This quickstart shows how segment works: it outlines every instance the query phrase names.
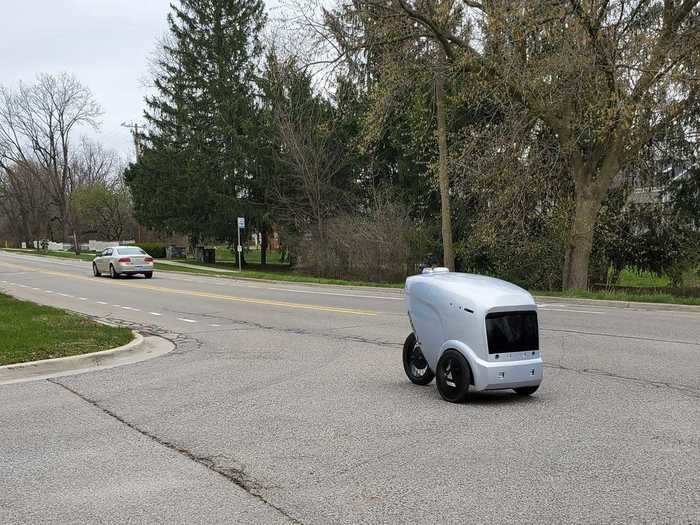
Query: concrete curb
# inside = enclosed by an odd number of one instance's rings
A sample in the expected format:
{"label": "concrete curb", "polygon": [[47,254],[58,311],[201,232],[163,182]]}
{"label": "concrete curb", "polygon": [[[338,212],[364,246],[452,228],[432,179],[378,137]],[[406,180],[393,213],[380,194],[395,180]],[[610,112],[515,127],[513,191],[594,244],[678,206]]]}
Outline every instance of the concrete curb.
{"label": "concrete curb", "polygon": [[574,305],[599,306],[604,306],[637,310],[662,311],[679,311],[696,313],[700,314],[700,306],[669,303],[654,303],[630,301],[622,301],[597,299],[574,298],[555,296],[534,296],[537,301],[543,300],[551,302],[557,302],[566,303]]}
{"label": "concrete curb", "polygon": [[129,343],[120,347],[93,353],[0,366],[0,385],[13,384],[96,371],[139,362],[166,354],[174,349],[174,344],[163,338],[155,336],[145,336],[133,331],[135,339]]}

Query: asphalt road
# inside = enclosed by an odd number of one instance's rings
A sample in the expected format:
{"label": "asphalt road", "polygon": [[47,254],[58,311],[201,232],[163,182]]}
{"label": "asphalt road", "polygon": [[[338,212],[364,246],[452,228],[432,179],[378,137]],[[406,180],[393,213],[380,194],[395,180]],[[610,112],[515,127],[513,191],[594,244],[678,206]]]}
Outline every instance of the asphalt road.
{"label": "asphalt road", "polygon": [[408,383],[401,366],[401,345],[409,330],[401,291],[242,281],[160,272],[152,280],[92,278],[89,263],[0,253],[0,290],[15,296],[115,321],[174,340],[178,348],[167,356],[109,370],[24,384],[0,386],[0,523],[74,522],[263,523],[290,522],[310,523],[623,522],[700,523],[700,315],[696,313],[579,305],[561,300],[542,303],[540,310],[541,348],[546,365],[544,384],[531,399],[505,392],[482,394],[468,404],[452,405],[441,400],[434,385],[419,387]]}

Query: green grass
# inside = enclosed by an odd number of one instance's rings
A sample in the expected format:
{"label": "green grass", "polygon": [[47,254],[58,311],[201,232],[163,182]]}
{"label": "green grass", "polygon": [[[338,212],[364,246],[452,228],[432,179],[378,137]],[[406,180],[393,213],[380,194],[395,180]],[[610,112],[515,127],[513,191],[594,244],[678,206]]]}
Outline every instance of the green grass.
{"label": "green grass", "polygon": [[641,271],[634,268],[626,268],[620,272],[620,275],[618,285],[629,287],[664,287],[669,286],[670,282],[669,278],[665,276],[660,276],[652,272]]}
{"label": "green grass", "polygon": [[[216,251],[216,260],[219,262],[232,262],[236,260],[233,253],[229,247],[225,245],[218,245],[215,247]],[[245,255],[245,261],[249,264],[260,264],[261,250],[246,250]],[[268,250],[267,257],[267,264],[280,265],[281,263],[281,252],[277,250]]]}
{"label": "green grass", "polygon": [[[658,288],[670,287],[671,283],[669,277],[665,275],[659,275],[653,272],[641,271],[635,268],[629,267],[621,271],[617,285],[627,287]],[[700,286],[700,268],[691,268],[684,273],[683,278],[683,283],[685,287],[696,287]]]}
{"label": "green grass", "polygon": [[[316,277],[292,272],[287,267],[287,271],[270,271],[244,270],[240,273],[230,274],[218,273],[214,271],[200,270],[192,268],[180,267],[173,265],[155,263],[155,269],[159,271],[171,271],[235,279],[241,278],[248,279],[260,279],[285,282],[310,283],[332,285],[355,286],[380,287],[403,288],[404,283],[379,283]],[[211,265],[188,260],[187,264],[198,266],[205,268],[224,269],[236,269],[233,265],[219,264]]]}
{"label": "green grass", "polygon": [[78,259],[86,261],[92,261],[96,255],[94,252],[82,252],[79,256],[72,252],[44,252],[36,250],[26,249],[22,249],[2,248],[2,250],[14,253],[19,253],[31,255],[50,257],[54,257],[72,259]]}
{"label": "green grass", "polygon": [[228,261],[234,261],[234,256],[232,252],[228,246],[224,245],[215,245],[216,253],[216,260],[221,262]]}
{"label": "green grass", "polygon": [[567,298],[577,298],[620,301],[629,302],[639,302],[692,305],[700,305],[700,298],[696,297],[682,297],[664,293],[648,294],[629,293],[613,291],[596,291],[570,290],[565,292],[555,291],[533,291],[532,295]]}
{"label": "green grass", "polygon": [[54,308],[41,306],[0,294],[0,365],[4,365],[95,352],[123,345],[132,340],[132,333],[128,328],[111,327],[99,324],[85,317]]}
{"label": "green grass", "polygon": [[[243,267],[244,271],[250,271],[268,273],[293,274],[288,264],[273,264],[271,263],[263,266],[258,263],[254,263],[246,259],[246,263]],[[213,264],[203,263],[193,259],[174,261],[193,265],[211,268],[222,269],[233,271],[238,271],[238,265],[233,261],[219,261]]]}

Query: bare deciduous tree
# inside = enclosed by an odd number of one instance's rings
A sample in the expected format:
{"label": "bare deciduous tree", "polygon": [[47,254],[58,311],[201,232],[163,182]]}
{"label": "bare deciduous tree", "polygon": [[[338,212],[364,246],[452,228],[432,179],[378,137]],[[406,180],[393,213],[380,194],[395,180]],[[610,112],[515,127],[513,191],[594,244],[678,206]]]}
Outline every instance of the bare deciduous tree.
{"label": "bare deciduous tree", "polygon": [[[322,252],[326,247],[327,219],[337,213],[340,206],[348,204],[346,199],[341,198],[342,190],[337,183],[338,174],[347,166],[349,145],[340,142],[337,135],[331,107],[325,100],[313,93],[309,77],[296,69],[293,63],[277,64],[271,69],[273,126],[277,137],[279,162],[286,168],[283,175],[277,179],[275,189],[280,217],[285,222],[293,225],[298,232],[313,236]],[[318,257],[322,272],[325,265],[322,253]]]}
{"label": "bare deciduous tree", "polygon": [[[700,45],[700,12],[698,0],[572,0],[560,2],[519,0],[456,1],[436,2],[421,0],[357,0],[342,3],[347,11],[369,17],[374,24],[403,22],[403,32],[395,38],[436,39],[455,68],[471,75],[470,89],[486,90],[494,97],[516,101],[533,117],[556,133],[575,191],[575,203],[563,273],[564,288],[586,288],[594,228],[599,209],[615,177],[622,174],[644,145],[698,104]],[[437,7],[446,4],[452,17],[443,17]],[[462,23],[454,25],[453,17],[461,18]]]}
{"label": "bare deciduous tree", "polygon": [[52,213],[51,204],[41,179],[45,175],[38,166],[29,166],[25,163],[16,163],[6,168],[0,168],[0,209],[6,220],[5,231],[12,237],[15,242],[29,242],[45,237],[51,227],[50,220]]}
{"label": "bare deciduous tree", "polygon": [[61,235],[65,236],[68,232],[69,222],[69,195],[75,184],[73,138],[80,126],[96,127],[101,111],[89,89],[79,82],[73,75],[65,74],[56,75],[40,74],[33,85],[21,84],[15,91],[0,86],[0,168],[11,171],[14,165],[20,164],[33,173],[36,179],[40,181],[55,207],[62,230]]}
{"label": "bare deciduous tree", "polygon": [[92,185],[100,183],[106,184],[111,182],[117,178],[117,173],[123,172],[118,155],[112,150],[105,149],[101,143],[83,137],[73,157],[70,192],[83,185]]}

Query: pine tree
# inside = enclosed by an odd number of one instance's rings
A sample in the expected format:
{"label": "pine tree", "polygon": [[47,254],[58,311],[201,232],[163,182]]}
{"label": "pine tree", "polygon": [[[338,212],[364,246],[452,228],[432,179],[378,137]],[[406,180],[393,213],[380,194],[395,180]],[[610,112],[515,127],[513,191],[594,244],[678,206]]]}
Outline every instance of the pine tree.
{"label": "pine tree", "polygon": [[229,238],[235,234],[235,217],[246,214],[256,131],[255,81],[257,62],[263,50],[259,36],[265,22],[263,0],[180,0],[168,16],[169,38],[163,46],[154,81],[156,94],[146,99],[145,117],[149,124],[141,157],[128,171],[127,178],[135,198],[138,216],[146,225],[165,230],[192,234],[194,240],[208,237]]}

